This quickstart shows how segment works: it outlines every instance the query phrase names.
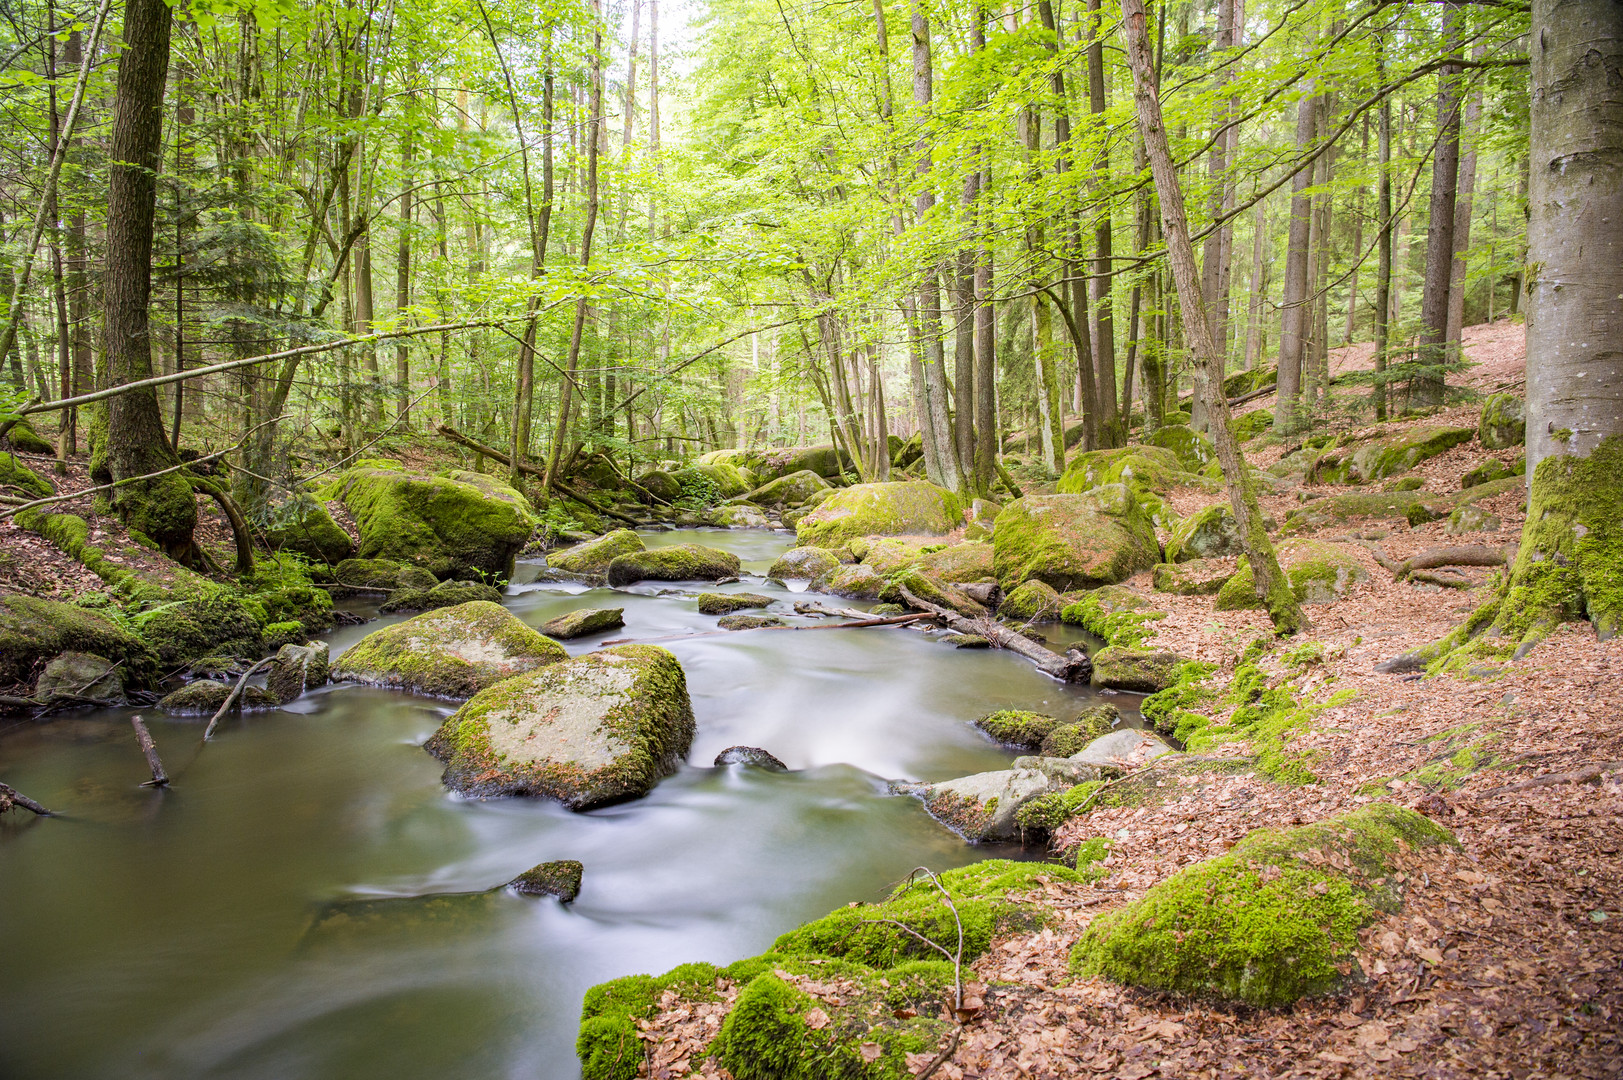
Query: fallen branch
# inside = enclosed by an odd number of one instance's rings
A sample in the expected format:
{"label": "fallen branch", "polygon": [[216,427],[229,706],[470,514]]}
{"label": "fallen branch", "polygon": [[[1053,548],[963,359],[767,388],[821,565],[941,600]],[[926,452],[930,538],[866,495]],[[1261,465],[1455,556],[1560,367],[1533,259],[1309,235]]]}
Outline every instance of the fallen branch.
{"label": "fallen branch", "polygon": [[1623,771],[1623,760],[1589,765],[1578,770],[1567,773],[1545,775],[1517,783],[1499,786],[1480,793],[1475,797],[1483,798],[1541,787],[1562,785],[1571,783],[1580,784],[1598,783],[1608,774]]}
{"label": "fallen branch", "polygon": [[[1414,570],[1409,573],[1407,581],[1430,584],[1445,588],[1464,589],[1471,588],[1474,583],[1469,579],[1462,576],[1446,576],[1426,570]],[[1453,572],[1455,574],[1459,574],[1458,570]]]}
{"label": "fallen branch", "polygon": [[1092,668],[1091,661],[1079,649],[1071,649],[1064,655],[1059,655],[990,619],[968,619],[950,610],[922,600],[904,587],[899,590],[905,601],[914,608],[928,612],[958,632],[983,637],[996,647],[1015,652],[1032,661],[1041,671],[1063,682],[1082,682],[1089,678]]}
{"label": "fallen branch", "polygon": [[169,781],[157,752],[154,741],[141,715],[131,715],[131,722],[134,729],[137,741],[147,760],[152,776],[151,780],[145,782],[140,786],[167,787]]}
{"label": "fallen branch", "polygon": [[0,782],[0,812],[4,812],[13,805],[21,806],[39,816],[57,816],[51,811],[35,801],[25,796],[8,785]]}
{"label": "fallen branch", "polygon": [[275,657],[265,657],[249,668],[239,679],[218,710],[211,719],[205,730],[203,737],[205,742],[209,739],[217,724],[240,693],[247,681],[253,674],[273,661]]}
{"label": "fallen branch", "polygon": [[1377,547],[1371,546],[1372,555],[1380,565],[1393,573],[1396,581],[1415,576],[1413,571],[1453,566],[1470,566],[1493,567],[1508,565],[1515,559],[1518,547],[1515,543],[1499,547],[1491,547],[1484,545],[1458,545],[1428,549],[1400,562],[1384,555]]}

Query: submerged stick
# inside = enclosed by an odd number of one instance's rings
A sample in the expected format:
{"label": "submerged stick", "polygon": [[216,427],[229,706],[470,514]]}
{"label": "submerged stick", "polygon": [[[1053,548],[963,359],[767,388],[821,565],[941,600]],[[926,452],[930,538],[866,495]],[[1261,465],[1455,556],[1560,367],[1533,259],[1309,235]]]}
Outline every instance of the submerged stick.
{"label": "submerged stick", "polygon": [[15,789],[4,783],[0,783],[0,812],[9,809],[11,805],[21,806],[39,816],[56,816],[53,812],[37,802],[23,795]]}
{"label": "submerged stick", "polygon": [[140,786],[166,787],[169,783],[153,739],[142,717],[137,714],[130,717],[137,741],[145,756],[151,772],[152,779],[145,782]]}
{"label": "submerged stick", "polygon": [[265,657],[248,669],[239,679],[218,710],[211,719],[205,730],[203,737],[204,741],[208,740],[219,721],[226,712],[242,690],[248,678],[260,669],[273,661],[275,657]]}

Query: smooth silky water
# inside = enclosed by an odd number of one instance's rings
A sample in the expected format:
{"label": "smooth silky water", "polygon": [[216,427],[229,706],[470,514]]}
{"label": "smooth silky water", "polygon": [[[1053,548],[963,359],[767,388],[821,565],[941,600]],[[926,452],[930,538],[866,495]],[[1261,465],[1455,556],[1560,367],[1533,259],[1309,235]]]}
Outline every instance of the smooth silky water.
{"label": "smooth silky water", "polygon": [[[440,764],[419,747],[455,704],[356,686],[329,686],[281,710],[234,717],[200,751],[201,720],[146,716],[174,784],[167,792],[138,787],[145,769],[124,710],[77,714],[0,731],[0,777],[66,816],[45,821],[12,812],[0,824],[0,1080],[71,1078],[570,1078],[579,1075],[573,1047],[582,992],[607,978],[701,960],[723,963],[765,950],[779,933],[852,900],[876,900],[918,864],[939,870],[1019,849],[969,846],[929,819],[916,800],[886,794],[888,778],[936,779],[1005,766],[1013,755],[988,743],[969,722],[996,707],[1065,713],[1087,702],[1088,690],[1056,684],[1010,653],[958,650],[910,628],[717,633],[692,598],[706,586],[647,582],[621,591],[542,583],[521,563],[506,604],[532,626],[579,607],[625,607],[625,628],[567,644],[576,653],[612,640],[658,641],[681,659],[699,726],[687,763],[644,799],[580,815],[540,799],[463,800],[440,787]],[[782,532],[701,530],[645,534],[649,546],[692,540],[738,553],[744,580],[721,589],[768,593],[787,617],[796,598],[848,607],[848,602],[764,584],[764,570],[793,540]],[[539,862],[569,857],[586,865],[581,896],[571,905],[499,892],[438,905],[395,903],[334,917],[334,902],[485,891]],[[763,746],[792,771],[709,767],[717,751],[734,744]],[[388,619],[334,633],[336,653]]]}

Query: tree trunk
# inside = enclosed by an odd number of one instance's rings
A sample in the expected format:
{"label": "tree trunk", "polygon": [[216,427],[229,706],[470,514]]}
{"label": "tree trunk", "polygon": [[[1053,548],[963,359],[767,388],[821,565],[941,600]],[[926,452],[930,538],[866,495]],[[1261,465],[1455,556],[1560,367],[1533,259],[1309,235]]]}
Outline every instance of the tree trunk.
{"label": "tree trunk", "polygon": [[[1483,101],[1483,93],[1480,83],[1466,105],[1461,128],[1461,137],[1464,148],[1459,171],[1457,199],[1456,203],[1446,340],[1451,348],[1458,350],[1463,331],[1468,256],[1477,167],[1477,138]],[[1485,46],[1479,45],[1475,51],[1479,60],[1485,53]]]}
{"label": "tree trunk", "polygon": [[[124,48],[118,63],[116,102],[109,153],[107,201],[104,346],[110,385],[120,385],[153,375],[149,314],[156,189],[162,142],[163,98],[170,56],[171,10],[163,0],[127,0],[123,28]],[[192,534],[198,517],[191,487],[178,471],[157,478],[125,484],[113,490],[112,501],[126,524],[157,542],[170,555],[190,562],[196,555]],[[112,397],[107,410],[107,462],[114,482],[144,476],[177,463],[167,439],[155,390],[148,388]]]}
{"label": "tree trunk", "polygon": [[[397,321],[403,327],[407,322],[407,311],[411,302],[411,236],[413,220],[413,162],[415,150],[413,127],[409,122],[401,138],[402,191],[398,205],[399,223],[396,259],[396,303]],[[403,339],[397,344],[395,381],[397,418],[402,428],[410,426],[410,357],[407,342]]]}
{"label": "tree trunk", "polygon": [[[1202,292],[1208,315],[1208,331],[1225,362],[1227,355],[1227,265],[1232,233],[1230,222],[1212,229],[1204,242],[1202,256]],[[1214,223],[1220,218],[1227,202],[1230,184],[1228,175],[1231,122],[1230,101],[1223,99],[1213,118],[1214,136],[1208,158],[1208,215]],[[1216,33],[1211,48],[1218,53],[1230,49],[1236,44],[1236,31],[1240,16],[1236,9],[1236,0],[1219,0]],[[1192,405],[1192,426],[1200,431],[1206,427],[1203,395],[1196,393]],[[1217,73],[1218,93],[1231,81],[1231,67],[1224,63]],[[1237,131],[1238,119],[1233,122]]]}
{"label": "tree trunk", "polygon": [[1261,355],[1266,286],[1266,200],[1260,200],[1256,205],[1253,217],[1253,251],[1248,317],[1247,336],[1243,363],[1246,370],[1253,370]]}
{"label": "tree trunk", "polygon": [[[1103,448],[1119,447],[1125,443],[1125,431],[1118,410],[1115,340],[1112,292],[1114,277],[1112,215],[1107,193],[1106,201],[1096,225],[1094,270],[1091,287],[1092,358],[1097,380],[1096,396],[1098,413],[1097,446]],[[1087,51],[1088,63],[1090,112],[1100,126],[1108,104],[1103,57],[1103,28],[1099,13],[1100,0],[1087,0],[1090,40]],[[1102,191],[1109,192],[1109,139],[1100,139],[1100,152],[1094,162],[1095,183]]]}
{"label": "tree trunk", "polygon": [[[1298,170],[1293,179],[1286,261],[1281,300],[1281,334],[1277,376],[1277,395],[1275,409],[1275,429],[1282,435],[1298,428],[1308,319],[1308,267],[1310,251],[1311,199],[1307,193],[1314,170],[1311,164]],[[1316,124],[1317,97],[1313,94],[1314,82],[1310,79],[1304,83],[1307,94],[1299,103],[1295,145],[1297,155],[1304,155],[1312,145]]]}
{"label": "tree trunk", "polygon": [[[1447,336],[1450,284],[1454,255],[1454,233],[1460,148],[1459,67],[1445,64],[1440,74],[1436,108],[1439,137],[1433,156],[1432,184],[1429,208],[1426,264],[1417,355],[1420,369],[1412,384],[1412,402],[1418,406],[1442,405],[1445,388],[1445,365],[1450,359]],[[1443,33],[1447,45],[1452,51],[1460,38],[1463,15],[1457,2],[1446,0],[1443,5]]]}
{"label": "tree trunk", "polygon": [[1231,429],[1227,402],[1222,390],[1222,359],[1209,332],[1194,252],[1189,236],[1183,194],[1163,124],[1143,0],[1122,0],[1123,26],[1128,61],[1133,77],[1138,123],[1155,178],[1170,263],[1185,316],[1184,327],[1196,361],[1204,369],[1211,433],[1224,476],[1243,549],[1252,569],[1257,595],[1262,598],[1278,634],[1293,634],[1305,628],[1305,619],[1289,582],[1281,570],[1266,532],[1253,485]]}
{"label": "tree trunk", "polygon": [[[1377,140],[1378,150],[1377,202],[1378,252],[1377,278],[1374,302],[1374,362],[1375,380],[1372,386],[1372,396],[1376,420],[1387,419],[1387,392],[1384,380],[1390,345],[1390,326],[1393,261],[1393,214],[1391,176],[1391,138],[1392,117],[1390,99],[1384,97],[1380,105]],[[1384,38],[1378,34],[1376,38],[1377,58],[1377,80],[1384,78]]]}

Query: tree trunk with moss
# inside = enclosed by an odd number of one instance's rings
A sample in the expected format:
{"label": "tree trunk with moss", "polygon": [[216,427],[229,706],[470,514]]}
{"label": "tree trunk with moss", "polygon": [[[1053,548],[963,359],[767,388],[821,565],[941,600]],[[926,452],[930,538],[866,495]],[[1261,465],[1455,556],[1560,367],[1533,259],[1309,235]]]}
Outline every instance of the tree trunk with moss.
{"label": "tree trunk with moss", "polygon": [[[116,101],[108,167],[107,252],[104,295],[106,360],[109,384],[118,385],[153,376],[149,313],[157,170],[162,142],[162,106],[170,55],[171,9],[161,0],[127,0],[123,30],[124,48],[118,63]],[[114,482],[144,476],[177,463],[167,439],[155,390],[148,388],[111,398],[107,410],[106,465]],[[190,561],[196,548],[192,538],[197,517],[193,491],[179,472],[115,487],[111,500],[127,525],[151,538],[172,555]]]}
{"label": "tree trunk with moss", "polygon": [[1527,300],[1527,461],[1530,484],[1528,511],[1518,555],[1495,594],[1446,639],[1413,655],[1412,667],[1428,661],[1449,669],[1479,659],[1521,657],[1562,621],[1588,619],[1603,640],[1623,628],[1623,268],[1615,254],[1623,248],[1623,216],[1616,211],[1616,193],[1623,180],[1623,99],[1608,82],[1623,65],[1623,20],[1617,0],[1535,0],[1532,11],[1530,140],[1531,174]]}
{"label": "tree trunk with moss", "polygon": [[1163,122],[1147,28],[1144,0],[1121,0],[1127,56],[1133,77],[1137,117],[1156,184],[1169,261],[1184,314],[1184,329],[1196,366],[1196,393],[1206,396],[1211,437],[1222,468],[1242,546],[1251,568],[1255,587],[1279,634],[1295,634],[1307,624],[1289,581],[1281,569],[1263,523],[1255,491],[1232,431],[1227,401],[1222,389],[1223,359],[1213,339],[1201,290],[1200,275],[1189,234],[1184,199]]}

